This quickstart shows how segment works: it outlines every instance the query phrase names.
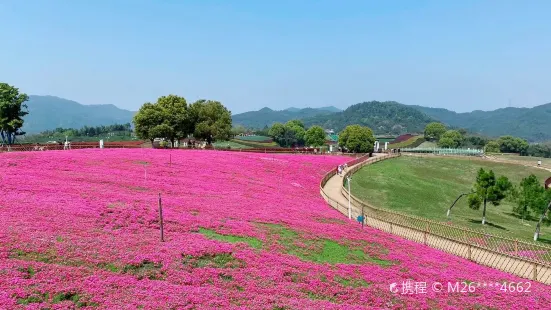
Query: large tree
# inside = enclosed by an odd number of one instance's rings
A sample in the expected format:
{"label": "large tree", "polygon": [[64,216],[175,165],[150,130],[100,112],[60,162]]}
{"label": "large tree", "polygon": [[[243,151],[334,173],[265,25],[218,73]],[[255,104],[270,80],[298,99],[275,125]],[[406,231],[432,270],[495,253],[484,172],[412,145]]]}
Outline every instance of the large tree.
{"label": "large tree", "polygon": [[209,144],[214,140],[229,140],[231,136],[232,124],[231,112],[223,105],[219,101],[205,100],[202,99],[197,101],[190,106],[190,119],[192,120],[194,137],[207,140]]}
{"label": "large tree", "polygon": [[271,138],[281,146],[285,147],[289,147],[299,145],[303,145],[304,141],[305,131],[303,123],[299,120],[291,120],[284,124],[280,123],[274,123],[270,129],[268,133]]}
{"label": "large tree", "polygon": [[319,147],[324,145],[326,140],[326,136],[325,132],[322,127],[318,126],[312,126],[305,132],[304,139],[307,146]]}
{"label": "large tree", "polygon": [[369,153],[373,151],[374,146],[375,138],[371,129],[367,127],[365,127],[358,125],[350,125],[345,128],[339,135],[339,145],[344,148],[349,152],[358,153]]}
{"label": "large tree", "polygon": [[529,147],[529,145],[527,141],[523,139],[511,136],[501,136],[497,141],[497,142],[500,146],[500,151],[504,153],[520,153],[521,155],[525,155]]}
{"label": "large tree", "polygon": [[[188,134],[192,133],[193,127],[191,120],[188,114],[188,107],[185,98],[175,95],[161,96],[157,101],[158,108],[160,109],[163,118],[162,123],[164,129],[160,130],[158,128],[154,131],[158,134],[163,133],[163,135],[157,137],[162,137],[172,142],[173,146],[176,140],[187,137]],[[166,129],[170,127],[170,131]]]}
{"label": "large tree", "polygon": [[433,141],[438,141],[442,135],[446,132],[446,127],[444,124],[437,122],[432,122],[428,124],[427,124],[424,131],[424,136],[426,140]]}
{"label": "large tree", "polygon": [[155,138],[162,138],[156,135],[160,134],[158,128],[154,130],[152,129],[163,124],[163,114],[161,108],[156,104],[150,103],[146,103],[141,106],[139,110],[135,115],[133,119],[133,122],[135,126],[135,135],[141,139],[150,140],[152,143]]}
{"label": "large tree", "polygon": [[533,174],[521,180],[519,188],[513,191],[513,198],[516,202],[516,206],[513,208],[513,212],[523,219],[526,219],[530,217],[531,211],[538,215],[541,214],[548,202],[546,192],[544,187],[535,175]]}
{"label": "large tree", "polygon": [[488,153],[496,153],[500,152],[500,146],[498,142],[493,140],[491,141],[489,141],[485,146],[485,152]]}
{"label": "large tree", "polygon": [[19,92],[19,89],[6,83],[0,83],[0,136],[3,144],[11,145],[15,142],[16,136],[24,134],[21,130],[24,123],[23,117],[28,114],[27,107],[25,103],[28,99],[27,95]]}
{"label": "large tree", "polygon": [[492,170],[487,171],[481,168],[478,172],[473,189],[473,193],[469,195],[468,204],[471,209],[478,210],[482,204],[483,206],[483,211],[482,224],[484,225],[486,221],[486,204],[489,202],[496,206],[500,205],[501,201],[507,196],[507,192],[513,187],[507,177],[503,176],[497,178]]}
{"label": "large tree", "polygon": [[138,137],[142,139],[146,139],[152,142],[156,138],[162,138],[170,141],[173,143],[177,140],[183,138],[192,133],[194,126],[192,118],[190,117],[186,100],[182,97],[173,95],[159,97],[156,103],[146,103],[141,107],[134,117],[133,121],[135,125],[135,132]]}
{"label": "large tree", "polygon": [[293,141],[291,145],[295,144],[302,145],[304,144],[305,140],[304,136],[306,131],[305,130],[304,124],[299,120],[289,120],[285,125],[287,133],[287,136],[291,137],[292,142]]}
{"label": "large tree", "polygon": [[448,148],[457,148],[461,146],[464,140],[463,136],[459,131],[455,130],[449,130],[442,134],[441,136],[439,142],[438,140],[438,145],[439,147]]}

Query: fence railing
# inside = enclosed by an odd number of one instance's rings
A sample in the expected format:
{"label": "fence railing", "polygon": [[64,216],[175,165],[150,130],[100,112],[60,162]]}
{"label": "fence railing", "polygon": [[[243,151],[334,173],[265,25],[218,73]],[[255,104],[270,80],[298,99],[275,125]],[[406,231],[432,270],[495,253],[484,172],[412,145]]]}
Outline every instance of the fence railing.
{"label": "fence railing", "polygon": [[448,155],[471,156],[482,156],[484,153],[484,151],[479,149],[464,149],[442,148],[411,148],[402,148],[401,151],[404,152],[416,153],[425,154]]}
{"label": "fence railing", "polygon": [[[488,266],[529,279],[534,280],[551,285],[551,248],[537,243],[518,240],[444,223],[385,209],[378,208],[350,194],[352,214],[353,219],[363,214],[365,224],[419,243],[454,254],[480,264]],[[344,206],[329,197],[323,190],[323,186],[335,172],[330,172],[322,180],[321,187],[321,193],[324,199],[333,207],[343,214],[348,215],[348,206]],[[377,162],[399,156],[394,154],[384,157],[378,157],[373,160],[361,162],[357,165],[352,167],[345,173],[345,177],[356,172],[363,167]],[[341,185],[341,192],[346,198],[349,194],[347,188]]]}

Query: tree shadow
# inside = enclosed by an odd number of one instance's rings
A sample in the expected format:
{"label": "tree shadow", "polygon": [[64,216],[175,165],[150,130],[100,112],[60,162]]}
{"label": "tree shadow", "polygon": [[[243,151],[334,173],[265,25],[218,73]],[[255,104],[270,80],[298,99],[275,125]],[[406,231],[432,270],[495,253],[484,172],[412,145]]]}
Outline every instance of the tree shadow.
{"label": "tree shadow", "polygon": [[[494,228],[507,231],[509,230],[504,227],[487,221],[486,221],[485,225],[487,225]],[[479,224],[482,225],[481,220],[482,219],[469,219],[468,221],[475,224]]]}
{"label": "tree shadow", "polygon": [[[524,218],[525,221],[538,221],[538,218],[535,217],[531,215],[529,215]],[[504,214],[515,218],[522,220],[522,218],[517,214],[510,212],[511,213],[506,213]]]}
{"label": "tree shadow", "polygon": [[540,236],[537,241],[540,242],[550,245],[551,245],[551,239],[544,238]]}

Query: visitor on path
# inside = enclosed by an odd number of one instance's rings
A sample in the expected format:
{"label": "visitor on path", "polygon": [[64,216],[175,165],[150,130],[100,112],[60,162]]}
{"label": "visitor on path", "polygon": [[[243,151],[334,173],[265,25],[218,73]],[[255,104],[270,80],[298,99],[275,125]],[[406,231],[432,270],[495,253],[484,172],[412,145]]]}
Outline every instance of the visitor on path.
{"label": "visitor on path", "polygon": [[341,165],[338,165],[337,172],[338,175],[341,175],[342,169]]}

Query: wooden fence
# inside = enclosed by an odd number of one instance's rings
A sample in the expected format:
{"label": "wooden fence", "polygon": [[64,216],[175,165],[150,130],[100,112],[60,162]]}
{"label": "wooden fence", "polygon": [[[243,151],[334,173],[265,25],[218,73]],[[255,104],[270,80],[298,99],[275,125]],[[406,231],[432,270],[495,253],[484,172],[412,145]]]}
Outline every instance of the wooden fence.
{"label": "wooden fence", "polygon": [[[364,214],[364,224],[402,237],[467,259],[477,263],[495,268],[518,276],[551,285],[551,248],[534,242],[530,242],[494,235],[471,229],[456,226],[451,224],[434,221],[385,209],[378,208],[350,194],[351,201],[352,217],[356,218]],[[333,208],[348,216],[348,206],[344,206],[327,196],[323,188],[327,181],[335,174],[334,169],[325,175],[320,184],[320,190],[323,197]],[[364,158],[356,165],[350,168],[345,174],[343,179],[365,166],[384,160],[400,156],[400,154],[393,154],[385,157],[379,157],[374,160],[368,161]],[[348,198],[349,193],[345,187],[341,185],[341,194]]]}

